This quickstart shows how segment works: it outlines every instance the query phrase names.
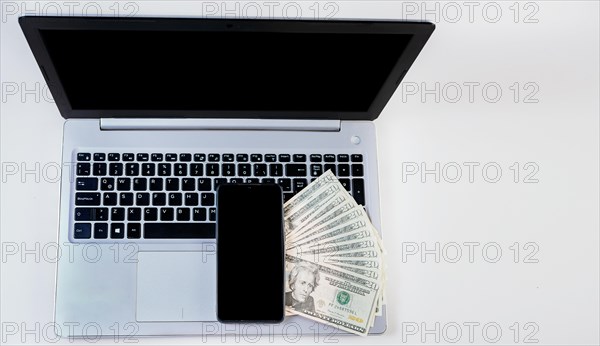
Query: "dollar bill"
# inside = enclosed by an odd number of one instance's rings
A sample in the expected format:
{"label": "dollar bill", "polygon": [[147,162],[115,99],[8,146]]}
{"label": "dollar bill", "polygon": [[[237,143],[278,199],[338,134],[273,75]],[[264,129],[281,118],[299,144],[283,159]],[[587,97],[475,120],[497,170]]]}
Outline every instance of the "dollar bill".
{"label": "dollar bill", "polygon": [[318,241],[326,238],[329,236],[334,236],[329,234],[335,230],[337,230],[336,234],[340,234],[340,232],[351,231],[349,230],[341,230],[339,226],[355,221],[360,222],[362,228],[366,228],[370,223],[367,216],[361,209],[356,208],[339,215],[328,222],[324,224],[316,225],[310,231],[306,232],[294,239],[294,242],[299,245],[314,241]]}
{"label": "dollar bill", "polygon": [[366,335],[375,322],[375,318],[382,315],[385,293],[386,281],[385,251],[379,233],[371,223],[365,208],[357,203],[342,185],[332,172],[328,170],[291,199],[284,205],[286,262],[286,316],[298,315],[360,335]]}
{"label": "dollar bill", "polygon": [[301,191],[292,197],[289,201],[285,203],[284,208],[284,214],[288,214],[291,209],[293,209],[304,201],[308,199],[313,197],[313,193],[318,190],[325,186],[335,183],[337,179],[333,173],[329,170],[320,176],[314,181]]}
{"label": "dollar bill", "polygon": [[289,269],[290,274],[286,281],[289,290],[286,294],[286,310],[290,310],[304,317],[360,335],[366,336],[376,313],[376,308],[380,294],[380,288],[374,281],[366,279],[342,268],[335,268],[300,259],[286,254],[286,265]]}

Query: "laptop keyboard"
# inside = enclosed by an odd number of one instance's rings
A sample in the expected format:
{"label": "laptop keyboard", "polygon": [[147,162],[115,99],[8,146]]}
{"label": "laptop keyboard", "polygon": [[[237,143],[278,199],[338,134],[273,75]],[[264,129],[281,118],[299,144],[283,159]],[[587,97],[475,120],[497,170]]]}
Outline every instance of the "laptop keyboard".
{"label": "laptop keyboard", "polygon": [[363,155],[359,154],[309,154],[211,153],[96,153],[81,152],[76,155],[77,160],[75,186],[74,239],[206,239],[215,238],[216,209],[215,204],[217,185],[224,183],[278,183],[283,189],[285,202],[330,168],[360,205],[365,203]]}

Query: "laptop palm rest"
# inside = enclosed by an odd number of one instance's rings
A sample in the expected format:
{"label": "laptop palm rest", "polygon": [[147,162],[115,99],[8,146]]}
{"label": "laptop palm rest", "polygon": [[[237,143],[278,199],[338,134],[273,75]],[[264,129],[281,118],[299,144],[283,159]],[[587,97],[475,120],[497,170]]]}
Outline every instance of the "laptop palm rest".
{"label": "laptop palm rest", "polygon": [[139,252],[137,267],[137,287],[136,320],[142,322],[216,321],[216,263],[214,251],[208,252],[191,252]]}

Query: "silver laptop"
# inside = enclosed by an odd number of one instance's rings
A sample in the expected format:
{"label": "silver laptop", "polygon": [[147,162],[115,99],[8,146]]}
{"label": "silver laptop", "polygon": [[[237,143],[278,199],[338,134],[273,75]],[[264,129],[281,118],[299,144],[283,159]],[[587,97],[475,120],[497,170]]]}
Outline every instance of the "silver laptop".
{"label": "silver laptop", "polygon": [[[376,137],[374,123],[434,29],[431,23],[380,21],[326,21],[153,18],[25,17],[18,20],[65,122],[58,241],[64,253],[58,264],[55,303],[55,323],[60,336],[134,336],[239,333],[251,334],[332,333],[332,328],[293,315],[278,325],[222,325],[215,321],[215,187],[224,182],[277,183],[282,186],[286,200],[330,168],[359,203],[365,205],[375,227],[380,228]],[[369,333],[383,333],[386,328],[386,308]],[[240,270],[260,270],[246,263],[240,263]]]}

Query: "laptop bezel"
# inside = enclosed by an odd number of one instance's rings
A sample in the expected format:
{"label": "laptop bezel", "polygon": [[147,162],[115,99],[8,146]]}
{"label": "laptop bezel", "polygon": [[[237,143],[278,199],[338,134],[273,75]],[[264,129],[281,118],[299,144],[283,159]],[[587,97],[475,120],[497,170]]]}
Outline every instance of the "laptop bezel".
{"label": "laptop bezel", "polygon": [[[108,17],[65,17],[43,16],[24,16],[19,18],[19,22],[61,115],[66,119],[71,118],[247,118],[270,119],[326,119],[349,120],[373,120],[378,117],[424,46],[434,29],[434,24],[427,22],[404,21],[330,20],[309,20],[200,18],[175,18],[141,17],[118,18]],[[288,111],[190,110],[138,110],[98,109],[73,109],[61,84],[58,74],[45,46],[40,31],[45,29],[64,30],[94,29],[115,30],[132,29],[155,30],[159,24],[161,30],[252,30],[274,32],[299,32],[383,33],[410,34],[412,38],[367,111],[363,112],[315,111]]]}

